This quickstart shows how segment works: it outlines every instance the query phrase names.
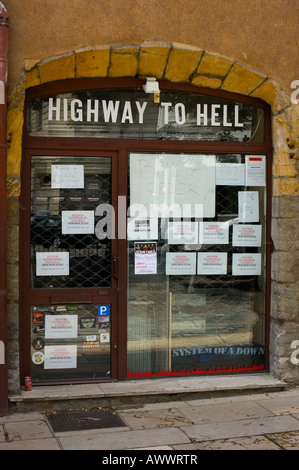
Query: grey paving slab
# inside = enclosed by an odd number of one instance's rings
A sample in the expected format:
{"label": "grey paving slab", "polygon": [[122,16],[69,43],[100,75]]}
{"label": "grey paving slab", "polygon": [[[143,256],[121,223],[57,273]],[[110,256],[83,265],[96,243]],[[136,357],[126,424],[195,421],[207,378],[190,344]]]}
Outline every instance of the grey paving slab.
{"label": "grey paving slab", "polygon": [[181,409],[181,413],[189,419],[194,424],[200,424],[216,422],[222,422],[246,419],[251,418],[260,418],[268,416],[273,416],[273,413],[267,409],[254,402],[239,402],[227,403],[223,404],[218,404],[199,406],[191,406],[188,408]]}
{"label": "grey paving slab", "polygon": [[55,438],[48,438],[46,439],[34,439],[30,440],[14,441],[10,442],[0,443],[0,451],[9,450],[9,451],[16,450],[60,450],[59,444]]}
{"label": "grey paving slab", "polygon": [[286,397],[276,398],[272,398],[271,400],[263,401],[256,401],[262,406],[266,408],[276,415],[290,414],[295,413],[293,414],[299,413],[299,396],[292,396],[290,395]]}
{"label": "grey paving slab", "polygon": [[103,433],[96,435],[95,434],[82,436],[60,437],[59,440],[61,445],[64,450],[106,450],[133,449],[160,446],[189,443],[188,437],[178,428],[168,428],[167,430],[163,429],[137,430],[125,432],[108,433],[108,434]]}
{"label": "grey paving slab", "polygon": [[190,439],[194,439],[200,441],[208,440],[227,439],[232,438],[266,434],[278,432],[295,431],[299,431],[299,420],[289,415],[284,416],[278,416],[253,419],[246,419],[228,422],[219,422],[199,425],[185,426],[181,428]]}
{"label": "grey paving slab", "polygon": [[18,440],[41,439],[53,437],[46,422],[39,420],[35,421],[23,422],[10,422],[5,424],[9,442],[10,441]]}
{"label": "grey paving slab", "polygon": [[4,417],[0,417],[0,424],[2,423],[23,422],[35,421],[39,420],[44,421],[44,414],[41,412],[30,412],[26,413],[15,413]]}
{"label": "grey paving slab", "polygon": [[264,436],[248,436],[248,437],[229,439],[192,443],[185,445],[179,445],[173,446],[173,450],[239,450],[281,450],[280,446],[268,438]]}
{"label": "grey paving slab", "polygon": [[121,417],[125,420],[126,424],[133,429],[145,429],[158,428],[179,427],[183,425],[191,424],[193,422],[183,415],[182,415],[180,411],[172,408],[168,409],[146,410],[132,410],[129,412],[123,413],[119,413]]}

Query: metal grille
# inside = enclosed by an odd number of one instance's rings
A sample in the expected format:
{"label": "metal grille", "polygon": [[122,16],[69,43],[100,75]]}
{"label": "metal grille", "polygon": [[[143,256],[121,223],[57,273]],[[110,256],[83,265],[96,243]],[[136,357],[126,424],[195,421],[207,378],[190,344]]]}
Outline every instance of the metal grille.
{"label": "metal grille", "polygon": [[54,432],[59,432],[76,431],[105,428],[124,427],[126,425],[119,415],[109,410],[94,410],[96,411],[76,412],[67,412],[51,414],[46,415],[48,421]]}
{"label": "metal grille", "polygon": [[[266,192],[264,187],[256,188],[247,188],[243,186],[234,186],[216,185],[216,219],[203,219],[212,223],[215,220],[229,223],[229,237],[228,244],[201,245],[200,252],[227,252],[227,273],[222,275],[170,276],[170,290],[178,294],[188,294],[185,299],[189,307],[183,307],[178,303],[174,305],[174,318],[182,319],[184,310],[188,319],[193,318],[192,310],[200,298],[204,296],[205,302],[200,308],[201,318],[205,318],[205,334],[228,334],[233,332],[244,333],[251,331],[256,319],[256,315],[250,307],[250,299],[253,291],[263,291],[265,287],[265,278],[263,269],[262,276],[232,276],[232,257],[233,253],[253,252],[265,254],[265,218]],[[238,217],[238,193],[247,189],[259,191],[260,221],[263,227],[263,238],[260,248],[249,248],[232,246],[232,226]],[[217,163],[245,163],[245,155],[217,155]],[[200,334],[200,330],[193,325],[193,331],[188,332],[190,336]],[[177,251],[181,249],[172,244],[169,251]],[[193,311],[198,312],[198,307]]]}
{"label": "metal grille", "polygon": [[[110,159],[106,158],[87,159],[83,161],[84,167],[84,189],[55,189],[51,187],[51,163],[56,162],[66,164],[76,162],[75,158],[68,159],[60,157],[58,159],[47,157],[34,157],[32,163],[31,190],[31,248],[32,288],[65,288],[109,287],[111,274],[111,239],[99,240],[95,234],[62,234],[62,211],[94,211],[98,205],[111,203],[111,178]],[[69,252],[69,275],[41,276],[36,276],[36,253],[43,253]],[[95,227],[101,218],[107,217],[106,213],[100,217],[95,217]]]}

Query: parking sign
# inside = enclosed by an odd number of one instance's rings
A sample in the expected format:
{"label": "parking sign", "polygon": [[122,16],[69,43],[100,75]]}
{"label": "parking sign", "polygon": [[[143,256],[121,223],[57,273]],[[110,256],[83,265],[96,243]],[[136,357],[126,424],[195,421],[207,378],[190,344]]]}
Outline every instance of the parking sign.
{"label": "parking sign", "polygon": [[98,316],[107,316],[105,317],[109,316],[110,310],[110,305],[98,305]]}

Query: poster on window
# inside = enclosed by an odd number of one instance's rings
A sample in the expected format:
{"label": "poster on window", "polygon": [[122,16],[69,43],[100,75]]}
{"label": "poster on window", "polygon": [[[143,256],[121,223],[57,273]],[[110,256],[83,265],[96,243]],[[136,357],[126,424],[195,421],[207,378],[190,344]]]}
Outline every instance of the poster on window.
{"label": "poster on window", "polygon": [[130,204],[134,206],[136,204],[143,204],[149,212],[151,206],[164,207],[164,214],[167,209],[171,210],[175,205],[181,210],[181,216],[184,204],[190,206],[190,217],[196,217],[196,205],[203,205],[203,217],[215,217],[215,206],[216,174],[215,169],[216,159],[216,155],[200,154],[164,154],[166,153],[157,154],[135,153],[130,155]]}
{"label": "poster on window", "polygon": [[229,244],[229,223],[225,222],[221,223],[222,222],[202,222],[201,226],[203,231],[202,238],[202,244]]}
{"label": "poster on window", "polygon": [[51,189],[64,189],[71,188],[84,189],[84,165],[67,165],[51,164]]}
{"label": "poster on window", "polygon": [[128,219],[127,236],[129,240],[153,240],[158,239],[158,217],[141,217],[139,218],[132,218]]}
{"label": "poster on window", "polygon": [[62,234],[94,234],[94,211],[61,211],[62,219]]}
{"label": "poster on window", "polygon": [[246,253],[241,254],[233,254],[232,263],[232,275],[261,275],[261,253],[251,253],[253,254]]}
{"label": "poster on window", "polygon": [[196,253],[190,252],[176,252],[174,253],[166,253],[166,275],[196,275]]}
{"label": "poster on window", "polygon": [[248,222],[259,222],[259,196],[257,191],[238,191],[238,212],[239,210],[238,216],[239,222],[243,223]]}
{"label": "poster on window", "polygon": [[245,186],[266,186],[266,156],[252,156],[254,155],[249,156],[245,156],[246,179]]}
{"label": "poster on window", "polygon": [[216,163],[216,185],[235,186],[244,186],[245,180],[245,164],[227,163]]}
{"label": "poster on window", "polygon": [[72,369],[77,368],[77,345],[52,345],[50,346],[45,346],[44,351],[44,369]]}
{"label": "poster on window", "polygon": [[168,222],[168,229],[167,233],[168,237],[168,244],[198,244],[198,223],[189,221],[176,221],[174,222]]}
{"label": "poster on window", "polygon": [[204,252],[202,253],[198,253],[198,259],[197,274],[202,275],[222,275],[227,274],[227,253],[215,252]]}
{"label": "poster on window", "polygon": [[157,274],[157,242],[135,242],[134,247],[134,274],[141,274],[145,275],[152,274]]}
{"label": "poster on window", "polygon": [[37,252],[36,255],[36,276],[59,276],[64,275],[69,276],[69,252]]}
{"label": "poster on window", "polygon": [[45,338],[50,339],[75,338],[77,337],[78,329],[78,315],[46,315],[45,320]]}
{"label": "poster on window", "polygon": [[261,237],[262,229],[261,225],[239,224],[235,224],[233,227],[233,234],[232,245],[236,246],[251,247],[249,246],[260,247],[261,245]]}

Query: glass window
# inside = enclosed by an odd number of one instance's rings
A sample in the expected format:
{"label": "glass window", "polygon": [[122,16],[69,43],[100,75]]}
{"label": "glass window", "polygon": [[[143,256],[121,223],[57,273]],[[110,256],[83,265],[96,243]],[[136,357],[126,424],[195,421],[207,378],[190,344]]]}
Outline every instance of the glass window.
{"label": "glass window", "polygon": [[102,306],[78,304],[44,305],[31,307],[31,373],[32,379],[36,382],[49,380],[109,378],[111,366],[110,347],[111,305]]}
{"label": "glass window", "polygon": [[265,367],[265,323],[266,183],[266,159],[265,155],[165,153],[129,153],[128,210],[128,349],[127,368],[129,377],[190,374],[261,370]]}
{"label": "glass window", "polygon": [[263,109],[239,102],[217,97],[193,93],[162,91],[160,95],[160,103],[154,103],[153,96],[138,90],[94,90],[86,92],[82,91],[35,99],[29,101],[27,108],[27,131],[29,136],[52,137],[72,137],[116,139],[138,139],[205,141],[242,142],[264,142],[264,113]]}
{"label": "glass window", "polygon": [[98,214],[96,209],[99,205],[111,207],[111,159],[107,157],[71,157],[33,156],[31,164],[31,288],[69,288],[110,287],[111,277],[111,237],[99,237],[97,227],[107,224],[110,215],[109,211]]}

